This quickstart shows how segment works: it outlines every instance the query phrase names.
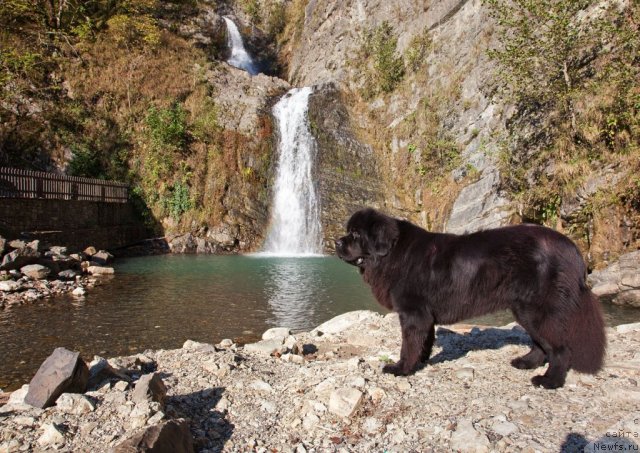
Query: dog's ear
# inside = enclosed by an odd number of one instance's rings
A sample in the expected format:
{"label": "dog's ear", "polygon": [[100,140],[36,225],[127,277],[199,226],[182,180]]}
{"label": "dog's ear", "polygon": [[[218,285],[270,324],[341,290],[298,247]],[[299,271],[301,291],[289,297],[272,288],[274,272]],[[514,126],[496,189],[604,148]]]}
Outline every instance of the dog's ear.
{"label": "dog's ear", "polygon": [[370,232],[372,240],[370,244],[371,250],[373,254],[381,257],[387,255],[395,244],[399,236],[398,223],[396,219],[385,216],[380,216],[371,226]]}

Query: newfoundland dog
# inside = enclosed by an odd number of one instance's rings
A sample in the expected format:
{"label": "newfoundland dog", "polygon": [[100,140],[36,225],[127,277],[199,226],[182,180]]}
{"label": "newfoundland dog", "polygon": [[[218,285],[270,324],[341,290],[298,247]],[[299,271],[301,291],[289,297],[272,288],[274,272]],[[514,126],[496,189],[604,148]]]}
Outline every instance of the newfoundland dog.
{"label": "newfoundland dog", "polygon": [[548,362],[549,366],[545,373],[532,379],[534,385],[551,389],[563,386],[569,369],[587,373],[596,373],[602,366],[605,347],[604,324],[599,302],[585,283],[586,267],[579,250],[569,238],[555,231],[541,226],[522,224],[462,235],[431,233],[406,221],[392,218],[372,209],[363,209],[353,215],[347,223],[347,235],[336,241],[336,252],[342,260],[357,267],[379,303],[388,309],[398,312],[402,333],[400,361],[384,366],[383,371],[397,375],[407,375],[414,372],[419,362],[428,360],[432,351],[435,324],[449,324],[509,307],[518,322],[530,335],[533,345],[527,354],[511,361],[513,366],[520,369],[534,369]]}

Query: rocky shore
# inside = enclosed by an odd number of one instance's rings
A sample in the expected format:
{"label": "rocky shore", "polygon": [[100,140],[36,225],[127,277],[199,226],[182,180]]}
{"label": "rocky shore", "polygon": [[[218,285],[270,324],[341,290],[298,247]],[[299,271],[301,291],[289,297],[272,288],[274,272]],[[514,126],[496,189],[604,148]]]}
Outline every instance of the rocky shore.
{"label": "rocky shore", "polygon": [[114,275],[114,269],[109,266],[114,257],[109,252],[89,247],[78,253],[69,253],[66,247],[58,246],[43,248],[38,240],[28,242],[21,240],[7,241],[0,236],[0,309],[67,293],[80,297],[84,296],[87,289],[100,284],[102,278]]}
{"label": "rocky shore", "polygon": [[87,368],[86,393],[63,393],[52,406],[41,410],[25,403],[39,393],[36,380],[12,394],[0,393],[0,439],[0,452],[37,451],[144,451],[369,452],[373,451],[550,452],[600,451],[605,445],[625,445],[630,452],[640,444],[640,323],[609,328],[606,366],[596,377],[570,372],[565,388],[551,391],[533,387],[529,378],[543,370],[525,371],[512,368],[508,360],[528,350],[529,338],[516,324],[493,329],[460,325],[438,328],[436,348],[428,366],[409,377],[395,377],[380,373],[385,361],[397,359],[400,344],[398,316],[361,311],[341,315],[309,332],[291,334],[287,328],[266,331],[261,342],[240,347],[225,339],[217,346],[187,341],[181,349],[149,351],[134,356],[109,359],[95,358]]}

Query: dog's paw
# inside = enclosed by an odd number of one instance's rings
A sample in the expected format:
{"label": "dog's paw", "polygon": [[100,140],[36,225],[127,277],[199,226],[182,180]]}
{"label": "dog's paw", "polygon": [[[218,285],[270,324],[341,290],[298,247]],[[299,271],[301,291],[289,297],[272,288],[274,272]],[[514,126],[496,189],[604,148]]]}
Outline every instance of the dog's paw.
{"label": "dog's paw", "polygon": [[385,365],[382,369],[383,373],[393,374],[395,376],[405,376],[411,373],[405,369],[404,365],[400,362],[397,362],[399,363]]}
{"label": "dog's paw", "polygon": [[533,363],[523,357],[519,357],[514,359],[510,362],[513,367],[522,370],[539,368],[538,367],[542,365],[540,365],[536,363]]}
{"label": "dog's paw", "polygon": [[541,375],[535,376],[531,379],[532,384],[537,387],[542,387],[546,389],[556,389],[562,387],[564,384],[564,382],[557,379],[553,379],[545,375]]}

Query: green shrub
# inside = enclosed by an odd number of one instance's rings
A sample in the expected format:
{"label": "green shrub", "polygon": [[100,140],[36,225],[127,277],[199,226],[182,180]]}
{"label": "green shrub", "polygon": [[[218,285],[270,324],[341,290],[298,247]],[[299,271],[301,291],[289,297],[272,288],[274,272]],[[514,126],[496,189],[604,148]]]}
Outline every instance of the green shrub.
{"label": "green shrub", "polygon": [[165,200],[165,207],[167,211],[175,220],[179,220],[181,215],[193,208],[193,203],[190,194],[190,189],[186,182],[176,182],[169,190],[170,194]]}
{"label": "green shrub", "polygon": [[402,58],[396,54],[397,40],[392,27],[386,20],[378,26],[367,30],[364,35],[360,52],[363,63],[361,69],[365,74],[367,80],[365,84],[366,94],[371,97],[381,92],[386,93],[393,91],[398,84],[402,81],[405,73],[404,63]]}
{"label": "green shrub", "polygon": [[428,29],[426,28],[421,32],[413,37],[405,53],[406,64],[409,69],[414,72],[424,65],[427,57],[433,46],[433,43],[428,33]]}
{"label": "green shrub", "polygon": [[187,135],[186,112],[180,104],[174,103],[169,109],[159,109],[154,106],[150,107],[147,114],[146,121],[149,131],[152,144],[156,148],[161,148],[163,147],[177,149],[182,149],[186,141]]}

